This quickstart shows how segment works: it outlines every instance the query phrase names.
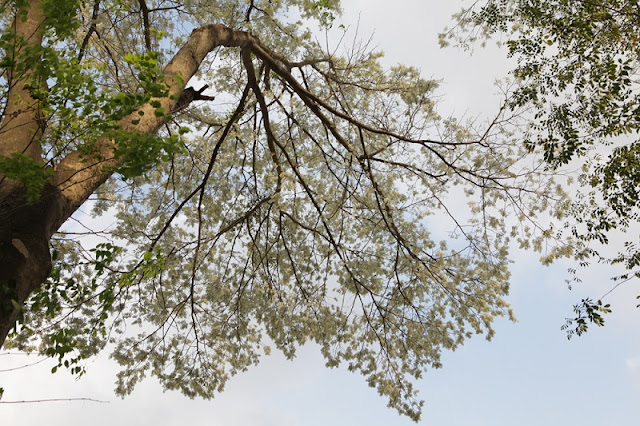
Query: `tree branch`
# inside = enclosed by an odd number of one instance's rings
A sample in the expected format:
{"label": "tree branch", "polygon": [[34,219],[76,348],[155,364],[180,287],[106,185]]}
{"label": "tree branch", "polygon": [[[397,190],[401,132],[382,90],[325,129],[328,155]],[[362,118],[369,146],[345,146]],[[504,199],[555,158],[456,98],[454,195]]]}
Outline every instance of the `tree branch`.
{"label": "tree branch", "polygon": [[145,0],[139,0],[140,7],[142,16],[144,29],[145,45],[147,51],[152,51],[151,40],[150,28],[149,17],[149,10]]}
{"label": "tree branch", "polygon": [[33,403],[54,402],[58,402],[81,401],[86,401],[100,403],[109,403],[109,401],[104,401],[91,398],[56,398],[52,399],[31,400],[13,401],[0,401],[0,404],[18,404]]}
{"label": "tree branch", "polygon": [[[93,157],[89,158],[76,151],[63,159],[55,168],[52,183],[58,189],[60,198],[54,220],[48,225],[51,236],[95,190],[107,180],[121,160],[113,156],[115,141],[105,138],[95,142]],[[208,53],[219,47],[240,47],[253,44],[258,40],[246,32],[232,30],[220,24],[212,24],[194,30],[185,44],[165,67],[163,72],[170,96],[153,100],[159,102],[164,111],[172,111],[183,90],[182,82],[187,82],[193,76]],[[166,117],[156,117],[154,113],[156,109],[148,104],[139,109],[145,115],[141,117],[135,112],[119,121],[124,130],[150,134],[154,133],[165,123]],[[131,123],[133,119],[140,120],[136,126]]]}
{"label": "tree branch", "polygon": [[100,6],[101,0],[95,0],[93,9],[92,13],[91,22],[89,29],[82,42],[77,59],[79,63],[83,58],[90,39],[93,34],[97,29],[96,24],[99,12],[99,8]]}

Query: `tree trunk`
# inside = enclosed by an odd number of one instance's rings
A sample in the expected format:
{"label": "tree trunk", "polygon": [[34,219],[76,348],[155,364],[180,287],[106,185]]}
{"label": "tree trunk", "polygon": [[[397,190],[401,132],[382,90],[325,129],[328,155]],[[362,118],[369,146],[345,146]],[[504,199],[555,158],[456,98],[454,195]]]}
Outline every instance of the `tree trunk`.
{"label": "tree trunk", "polygon": [[[0,136],[2,140],[0,144],[0,156],[8,156],[17,152],[25,154],[37,161],[42,162],[41,151],[39,140],[44,130],[44,123],[39,101],[33,98],[31,92],[26,85],[34,79],[33,72],[29,69],[21,72],[10,68],[7,78],[9,89],[7,104],[0,126]],[[20,61],[22,56],[29,47],[42,44],[42,25],[45,19],[41,7],[40,0],[31,1],[25,20],[19,14],[14,17],[13,28],[17,40],[24,40],[25,44],[5,54],[13,56],[14,60]]]}
{"label": "tree trunk", "polygon": [[[52,268],[48,246],[48,238],[42,216],[46,215],[46,197],[42,197],[39,203],[32,205],[26,203],[24,190],[19,183],[0,174],[0,347],[4,342],[5,338],[15,322],[19,312],[19,308],[34,289],[45,280]],[[7,78],[9,89],[7,104],[0,126],[0,158],[15,153],[20,153],[42,163],[41,149],[39,140],[44,130],[44,123],[39,103],[32,95],[27,86],[34,78],[30,69],[23,72],[9,71]],[[24,45],[7,54],[19,59],[24,54],[25,48],[42,44],[42,25],[45,19],[39,0],[30,1],[25,20],[18,14],[14,17],[13,30],[18,40],[25,40]]]}
{"label": "tree trunk", "polygon": [[0,213],[0,347],[4,342],[5,338],[14,325],[22,306],[27,298],[39,285],[45,281],[51,270],[51,260],[48,243],[50,238],[49,223],[49,204],[52,198],[52,192],[56,191],[49,186],[38,203],[31,205],[25,202],[23,190],[17,189],[2,200]]}

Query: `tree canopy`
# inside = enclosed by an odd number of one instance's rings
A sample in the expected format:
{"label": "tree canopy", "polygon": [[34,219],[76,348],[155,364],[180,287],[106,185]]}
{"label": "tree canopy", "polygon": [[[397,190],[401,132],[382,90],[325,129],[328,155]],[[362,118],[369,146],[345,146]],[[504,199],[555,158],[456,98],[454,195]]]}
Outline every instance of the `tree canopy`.
{"label": "tree canopy", "polygon": [[[542,153],[550,169],[580,167],[577,192],[569,212],[575,221],[567,225],[566,238],[570,237],[576,240],[574,255],[583,267],[593,261],[622,266],[627,271],[614,277],[616,285],[640,276],[640,250],[637,237],[640,196],[640,97],[638,82],[638,69],[640,65],[640,6],[636,0],[521,0],[491,1],[477,2],[457,15],[459,27],[440,36],[444,44],[453,39],[467,47],[476,42],[495,36],[508,50],[508,54],[519,61],[512,73],[517,83],[508,103],[511,108],[531,108],[533,112],[532,123],[525,137],[525,143],[529,150]],[[604,318],[599,314],[611,311],[603,302],[586,299],[575,307],[577,327],[568,330],[580,334],[587,329],[588,320],[602,326]],[[618,253],[613,255],[605,248],[609,243],[623,240]]]}
{"label": "tree canopy", "polygon": [[[513,238],[555,257],[568,249],[536,221],[539,213],[561,213],[565,197],[534,156],[509,132],[507,110],[496,111],[495,119],[478,128],[438,115],[433,98],[438,83],[421,78],[419,70],[400,65],[385,70],[378,54],[334,22],[340,11],[338,0],[279,0],[18,0],[2,2],[0,169],[0,343],[46,354],[76,374],[84,374],[82,361],[108,346],[121,366],[116,392],[125,396],[147,373],[156,376],[165,389],[177,389],[191,396],[213,397],[232,375],[256,363],[272,346],[293,358],[296,348],[309,340],[318,343],[329,367],[342,364],[361,374],[400,412],[417,420],[421,405],[411,383],[428,368],[439,368],[441,350],[453,350],[474,334],[493,335],[492,321],[511,312],[504,298],[509,290],[508,247]],[[93,230],[78,210],[91,211],[103,228]],[[319,42],[318,31],[330,32],[337,42]],[[449,233],[430,232],[436,219]]]}

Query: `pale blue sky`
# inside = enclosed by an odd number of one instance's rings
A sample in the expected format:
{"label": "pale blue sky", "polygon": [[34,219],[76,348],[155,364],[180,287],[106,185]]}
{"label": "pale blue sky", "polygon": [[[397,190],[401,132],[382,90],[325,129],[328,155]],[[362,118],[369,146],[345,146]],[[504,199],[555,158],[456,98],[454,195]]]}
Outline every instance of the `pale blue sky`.
{"label": "pale blue sky", "polygon": [[[481,337],[472,339],[454,353],[444,353],[442,370],[427,372],[419,384],[421,395],[426,401],[420,425],[457,426],[561,426],[637,425],[640,420],[640,309],[635,309],[635,296],[640,294],[640,285],[632,281],[606,298],[615,307],[604,328],[590,330],[587,335],[568,341],[560,328],[572,305],[586,295],[597,297],[608,291],[610,271],[597,267],[584,274],[585,284],[569,292],[564,284],[570,262],[541,267],[535,254],[515,251],[513,267],[511,303],[520,322],[497,321],[495,338],[489,343]],[[364,425],[406,426],[414,423],[386,407],[386,402],[358,376],[342,370],[326,370],[321,356],[312,345],[301,349],[297,359],[291,363],[276,354],[264,360],[261,365],[231,380],[225,392],[213,401],[190,400],[176,393],[163,393],[153,380],[145,381],[124,401],[113,396],[115,365],[104,355],[88,365],[88,374],[78,382],[65,373],[49,374],[50,363],[10,373],[0,373],[0,385],[6,388],[4,400],[81,397],[109,400],[108,404],[76,402],[17,405],[0,405],[0,424],[13,426],[32,425],[166,425],[187,424],[231,426]],[[499,103],[492,80],[505,75],[507,66],[502,53],[493,47],[470,56],[454,49],[439,50],[436,35],[448,22],[451,13],[459,8],[456,2],[405,0],[345,0],[345,22],[355,22],[360,15],[361,34],[367,35],[375,28],[374,42],[387,53],[389,63],[400,61],[421,67],[425,76],[445,80],[441,88],[443,110],[469,116],[495,111]],[[0,355],[0,370],[35,361],[34,357]]]}

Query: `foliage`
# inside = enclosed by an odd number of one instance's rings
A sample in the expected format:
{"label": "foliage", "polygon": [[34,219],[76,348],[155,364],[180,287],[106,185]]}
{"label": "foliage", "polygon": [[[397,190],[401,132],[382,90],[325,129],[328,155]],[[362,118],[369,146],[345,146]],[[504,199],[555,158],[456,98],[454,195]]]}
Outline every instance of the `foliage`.
{"label": "foliage", "polygon": [[[610,304],[603,305],[601,300],[595,302],[588,298],[586,298],[574,306],[575,318],[567,318],[567,323],[560,328],[566,331],[569,339],[575,335],[580,336],[588,330],[589,323],[592,323],[598,326],[604,326],[605,321],[602,315],[603,314],[611,313]],[[573,326],[575,323],[575,329]]]}
{"label": "foliage", "polygon": [[[640,181],[640,142],[638,135],[640,128],[640,94],[637,77],[640,60],[638,5],[635,0],[522,0],[477,2],[457,15],[459,27],[440,36],[444,44],[453,39],[468,47],[475,41],[501,34],[500,42],[518,62],[512,73],[518,85],[509,102],[512,108],[532,107],[535,115],[524,141],[529,151],[541,151],[550,169],[580,163],[582,167],[577,197],[570,211],[575,221],[567,226],[568,234],[577,240],[575,256],[584,267],[592,260],[610,264],[622,264],[628,271],[613,279],[618,282],[640,276],[638,265],[640,254],[636,237],[626,241],[617,255],[605,255],[605,245],[637,234]],[[579,309],[587,315],[579,314],[575,321],[586,318],[599,325],[589,313],[599,310]],[[579,306],[596,306],[584,301]]]}
{"label": "foliage", "polygon": [[26,200],[31,203],[36,202],[39,198],[42,190],[47,180],[51,175],[51,170],[43,169],[42,165],[37,162],[30,157],[20,153],[14,153],[9,157],[0,158],[0,173],[9,178],[18,180],[26,189]]}
{"label": "foliage", "polygon": [[[402,413],[418,420],[422,404],[412,385],[428,368],[439,368],[442,350],[454,350],[475,333],[492,337],[494,319],[512,314],[504,298],[509,290],[508,249],[511,238],[539,250],[550,245],[549,258],[565,254],[562,241],[555,248],[551,231],[536,222],[539,214],[561,215],[565,196],[524,148],[514,143],[503,112],[480,129],[438,115],[433,98],[438,84],[421,78],[419,70],[401,65],[386,69],[379,62],[381,54],[361,45],[324,47],[311,35],[318,26],[348,39],[347,27],[330,25],[339,17],[338,1],[281,0],[87,1],[64,0],[54,20],[45,22],[45,42],[11,57],[23,41],[14,36],[8,23],[4,28],[5,75],[32,80],[31,91],[44,112],[46,124],[40,143],[45,165],[55,168],[78,153],[83,162],[117,159],[115,168],[99,172],[118,174],[98,189],[85,208],[94,212],[94,222],[78,217],[82,227],[69,222],[51,239],[54,266],[49,278],[28,300],[9,345],[50,355],[77,375],[84,372],[82,361],[109,346],[121,368],[116,392],[127,395],[146,374],[155,375],[163,386],[192,396],[213,397],[233,374],[247,369],[273,346],[291,358],[309,340],[318,344],[330,367],[341,365],[361,374]],[[171,96],[164,73],[176,51],[221,22],[228,32],[244,40],[240,47],[217,46],[201,66],[193,85],[205,82],[217,93],[214,99],[171,112],[161,106]],[[152,115],[162,125],[143,131],[141,125]],[[468,209],[458,202],[467,194]]]}
{"label": "foliage", "polygon": [[[136,90],[123,90],[104,81],[104,73],[112,72],[104,63],[88,60],[81,62],[76,46],[69,45],[74,31],[80,31],[76,13],[77,1],[60,2],[48,1],[42,5],[48,17],[46,30],[51,31],[51,37],[41,46],[30,46],[20,56],[15,55],[16,47],[26,43],[8,28],[0,38],[0,48],[6,53],[0,62],[0,70],[10,70],[14,80],[24,76],[32,96],[37,100],[47,123],[47,132],[40,143],[48,163],[44,165],[20,153],[15,153],[10,157],[0,158],[0,171],[8,177],[19,180],[26,188],[28,201],[36,201],[47,178],[51,176],[51,168],[67,154],[74,151],[82,152],[86,156],[96,155],[93,148],[98,139],[107,137],[116,140],[116,149],[113,154],[122,159],[116,171],[125,178],[137,176],[174,154],[183,152],[182,144],[177,136],[158,137],[154,134],[143,134],[123,125],[122,119],[138,109],[141,117],[145,113],[139,108],[155,99],[168,96],[167,87],[157,61],[159,53],[155,52],[131,53],[123,54],[121,60],[134,74],[131,86]],[[164,111],[159,107],[153,112],[158,116],[164,115]]]}

